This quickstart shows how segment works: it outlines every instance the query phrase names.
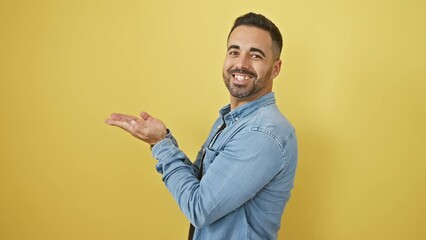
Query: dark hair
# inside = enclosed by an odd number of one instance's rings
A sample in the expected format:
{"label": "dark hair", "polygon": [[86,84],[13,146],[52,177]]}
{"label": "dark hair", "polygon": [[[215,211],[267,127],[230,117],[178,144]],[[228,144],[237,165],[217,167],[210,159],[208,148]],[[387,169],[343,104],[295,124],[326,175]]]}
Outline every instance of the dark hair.
{"label": "dark hair", "polygon": [[228,35],[228,39],[233,30],[237,27],[243,25],[250,26],[262,29],[270,33],[273,45],[276,49],[277,53],[277,59],[278,59],[281,53],[283,43],[282,36],[277,26],[271,21],[264,16],[262,15],[251,12],[237,18],[234,23]]}

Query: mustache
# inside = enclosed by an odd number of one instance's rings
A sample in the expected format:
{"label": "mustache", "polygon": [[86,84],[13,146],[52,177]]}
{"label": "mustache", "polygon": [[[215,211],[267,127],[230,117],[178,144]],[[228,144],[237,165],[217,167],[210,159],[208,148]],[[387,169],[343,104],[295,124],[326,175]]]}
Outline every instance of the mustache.
{"label": "mustache", "polygon": [[257,78],[257,74],[251,71],[242,69],[231,69],[233,70],[229,70],[228,73],[228,74],[232,74],[236,73],[249,75],[255,78]]}

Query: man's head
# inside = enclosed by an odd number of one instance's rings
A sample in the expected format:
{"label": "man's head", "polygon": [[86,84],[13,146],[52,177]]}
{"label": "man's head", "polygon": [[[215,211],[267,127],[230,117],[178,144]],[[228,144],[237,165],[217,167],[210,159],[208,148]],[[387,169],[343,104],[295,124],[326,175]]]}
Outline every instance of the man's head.
{"label": "man's head", "polygon": [[223,78],[231,96],[231,107],[237,107],[243,104],[254,100],[272,91],[272,80],[279,74],[281,66],[281,61],[279,58],[282,46],[282,37],[277,27],[269,20],[261,15],[250,13],[237,18],[228,36],[227,47],[227,52],[224,63],[223,70]]}
{"label": "man's head", "polygon": [[242,25],[255,27],[266,31],[269,33],[273,43],[273,49],[276,60],[280,59],[281,50],[282,52],[283,41],[282,36],[277,26],[271,21],[262,15],[251,12],[237,18],[234,23],[228,35],[228,39],[231,34],[235,28]]}

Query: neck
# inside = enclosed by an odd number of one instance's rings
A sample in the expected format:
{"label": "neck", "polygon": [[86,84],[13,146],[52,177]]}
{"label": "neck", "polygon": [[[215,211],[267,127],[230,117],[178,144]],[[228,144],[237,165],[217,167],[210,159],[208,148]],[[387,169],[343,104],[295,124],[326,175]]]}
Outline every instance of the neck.
{"label": "neck", "polygon": [[239,107],[247,103],[255,100],[271,92],[271,90],[264,93],[261,93],[246,97],[247,98],[239,98],[233,97],[231,94],[230,99],[230,103],[231,111],[238,107]]}

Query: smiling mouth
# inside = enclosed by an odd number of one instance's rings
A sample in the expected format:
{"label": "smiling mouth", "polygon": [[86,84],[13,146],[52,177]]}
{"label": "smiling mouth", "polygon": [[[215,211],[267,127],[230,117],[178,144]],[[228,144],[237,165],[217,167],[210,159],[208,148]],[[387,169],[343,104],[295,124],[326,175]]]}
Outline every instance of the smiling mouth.
{"label": "smiling mouth", "polygon": [[253,79],[253,76],[248,75],[244,75],[238,74],[234,73],[236,74],[232,74],[232,75],[234,78],[235,79],[239,81],[245,81]]}
{"label": "smiling mouth", "polygon": [[232,69],[234,70],[230,70],[229,72],[237,84],[242,84],[245,82],[253,80],[258,76],[255,73],[245,69]]}

